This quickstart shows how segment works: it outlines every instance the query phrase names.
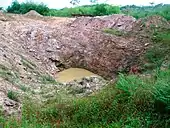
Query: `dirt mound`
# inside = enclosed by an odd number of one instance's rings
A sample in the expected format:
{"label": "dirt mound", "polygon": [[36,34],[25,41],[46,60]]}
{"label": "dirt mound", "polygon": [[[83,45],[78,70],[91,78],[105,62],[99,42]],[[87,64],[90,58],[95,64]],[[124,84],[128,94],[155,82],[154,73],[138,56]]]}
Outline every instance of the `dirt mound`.
{"label": "dirt mound", "polygon": [[137,20],[134,24],[133,27],[133,31],[149,31],[153,28],[155,27],[158,28],[169,28],[170,26],[169,22],[167,20],[160,16],[154,15],[156,16],[151,16]]}
{"label": "dirt mound", "polygon": [[96,29],[101,29],[108,28],[122,30],[126,31],[130,31],[132,28],[133,23],[136,21],[135,18],[134,18],[130,16],[123,15],[117,14],[114,15],[98,17],[81,17],[76,19],[71,25],[73,27],[86,28],[93,29],[91,28]]}
{"label": "dirt mound", "polygon": [[30,11],[23,15],[30,17],[43,17],[43,16],[34,10],[32,10]]}
{"label": "dirt mound", "polygon": [[148,27],[154,25],[154,26],[159,27],[167,27],[165,28],[169,27],[169,24],[167,20],[160,16],[158,16],[154,15],[156,16],[151,16],[146,18],[146,23],[145,21],[146,27]]}

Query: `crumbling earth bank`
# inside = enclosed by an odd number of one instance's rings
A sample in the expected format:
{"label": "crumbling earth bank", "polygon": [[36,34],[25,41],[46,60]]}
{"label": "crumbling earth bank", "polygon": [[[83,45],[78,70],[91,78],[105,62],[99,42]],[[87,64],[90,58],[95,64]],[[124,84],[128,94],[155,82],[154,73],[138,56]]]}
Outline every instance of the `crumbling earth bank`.
{"label": "crumbling earth bank", "polygon": [[[54,74],[58,71],[65,68],[74,67],[78,67],[87,69],[102,76],[110,77],[114,77],[117,72],[118,71],[126,69],[130,67],[136,63],[137,59],[145,50],[150,42],[149,33],[146,33],[143,25],[145,22],[147,27],[151,24],[158,25],[156,23],[170,25],[161,18],[157,16],[153,17],[143,20],[136,20],[132,17],[123,15],[111,15],[113,16],[97,17],[92,18],[90,17],[84,17],[76,19],[62,18],[56,18],[44,17],[39,19],[22,16],[16,16],[16,19],[13,15],[13,19],[11,22],[10,20],[12,16],[10,16],[9,21],[4,22],[4,28],[1,27],[4,32],[3,34],[6,39],[6,42],[13,39],[12,43],[18,51],[17,45],[22,50],[26,51],[28,55],[41,62],[41,66],[43,66],[49,73]],[[116,33],[109,34],[104,32],[105,29],[111,29],[120,31],[124,32],[120,35],[116,35]]]}
{"label": "crumbling earth bank", "polygon": [[[84,17],[76,19],[49,17],[37,17],[8,14],[0,14],[0,76],[1,80],[0,85],[0,105],[2,104],[5,110],[9,110],[6,114],[10,114],[11,110],[15,113],[20,113],[20,103],[10,101],[7,97],[8,90],[12,90],[22,94],[29,93],[26,95],[40,102],[52,97],[60,91],[62,87],[71,87],[71,92],[77,93],[90,93],[102,88],[98,84],[102,85],[100,79],[98,83],[94,84],[93,80],[90,78],[78,82],[74,81],[63,86],[59,86],[54,82],[52,86],[46,86],[50,81],[43,81],[47,79],[51,81],[51,77],[44,77],[43,74],[53,75],[54,78],[58,72],[66,68],[73,67],[84,68],[104,77],[110,78],[114,78],[117,72],[129,68],[135,64],[140,56],[144,53],[151,41],[148,31],[145,31],[142,19],[137,21],[132,17],[121,15],[115,15],[103,17],[87,18]],[[162,22],[162,18],[158,17],[152,17],[144,21],[148,24],[152,24],[163,23],[165,27],[170,25],[166,22]],[[122,32],[117,36],[115,29]],[[85,82],[83,81],[89,81],[81,86],[79,83]],[[112,33],[109,33],[103,30],[108,29]],[[12,108],[18,108],[15,110]]]}
{"label": "crumbling earth bank", "polygon": [[[102,76],[108,77],[114,77],[118,70],[122,70],[131,66],[145,49],[145,43],[148,43],[149,41],[148,37],[143,37],[142,39],[136,36],[126,35],[119,36],[103,32],[103,29],[109,28],[114,29],[112,28],[118,29],[122,31],[132,31],[133,26],[135,22],[134,18],[126,16],[115,15],[115,20],[114,15],[109,19],[108,17],[98,18],[85,18],[77,19],[72,22],[68,22],[68,24],[57,24],[57,20],[48,20],[44,21],[40,20],[30,20],[26,22],[22,23],[16,23],[15,34],[19,39],[23,48],[27,50],[31,56],[42,62],[46,68],[50,73],[55,73],[62,64],[65,68],[74,67],[79,67],[87,69]],[[129,21],[127,24],[121,20]],[[107,25],[106,19],[109,20]],[[85,21],[87,25],[84,25],[84,20]],[[105,25],[101,25],[102,22]],[[88,19],[87,22],[85,19]]]}

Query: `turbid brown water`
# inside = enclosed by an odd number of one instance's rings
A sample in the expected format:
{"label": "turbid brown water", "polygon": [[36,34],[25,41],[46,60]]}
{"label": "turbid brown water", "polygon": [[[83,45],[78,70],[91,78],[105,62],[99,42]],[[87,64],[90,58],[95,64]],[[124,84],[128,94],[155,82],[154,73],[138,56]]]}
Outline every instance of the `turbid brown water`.
{"label": "turbid brown water", "polygon": [[70,68],[68,69],[67,69],[58,73],[57,80],[58,81],[62,83],[66,83],[74,80],[79,80],[85,77],[93,76],[97,76],[97,75],[87,70],[80,68]]}

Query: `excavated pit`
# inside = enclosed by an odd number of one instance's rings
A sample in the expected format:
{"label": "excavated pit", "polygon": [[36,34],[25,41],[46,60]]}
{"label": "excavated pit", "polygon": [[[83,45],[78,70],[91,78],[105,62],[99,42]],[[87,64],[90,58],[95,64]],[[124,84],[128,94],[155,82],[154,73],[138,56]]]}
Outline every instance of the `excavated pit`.
{"label": "excavated pit", "polygon": [[[38,103],[44,102],[52,98],[57,94],[63,93],[62,89],[68,91],[67,95],[74,94],[84,96],[88,95],[103,88],[108,83],[101,77],[110,78],[115,78],[118,72],[126,69],[128,70],[132,66],[137,64],[139,57],[143,55],[151,42],[148,30],[150,22],[153,24],[159,23],[169,27],[169,23],[159,17],[150,17],[148,22],[144,20],[147,24],[147,29],[143,25],[143,20],[136,20],[132,17],[121,15],[116,15],[101,17],[94,17],[92,18],[84,17],[76,19],[72,18],[44,17],[39,16],[38,18],[34,17],[12,14],[0,14],[0,106],[2,105],[7,116],[12,113],[20,113],[21,103],[25,95]],[[12,102],[8,96],[9,91],[17,92],[19,100]],[[60,82],[67,82],[63,85],[56,82],[54,78],[57,80],[57,75],[61,75]],[[62,78],[62,74],[66,74],[67,78]],[[77,67],[81,69],[81,72],[77,71]],[[17,109],[13,110],[16,106]],[[94,74],[97,74],[97,78]],[[76,70],[71,70],[76,68]]]}

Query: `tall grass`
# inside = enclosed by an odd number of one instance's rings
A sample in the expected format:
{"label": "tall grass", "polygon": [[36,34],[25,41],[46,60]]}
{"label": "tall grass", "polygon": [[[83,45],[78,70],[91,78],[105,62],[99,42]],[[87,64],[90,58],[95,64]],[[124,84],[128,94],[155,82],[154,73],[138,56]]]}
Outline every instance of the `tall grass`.
{"label": "tall grass", "polygon": [[95,128],[106,127],[107,128],[114,127],[116,128],[129,127],[139,128],[138,127],[148,128],[152,127],[157,128],[161,128],[170,127],[170,105],[170,80],[169,78],[170,74],[170,70],[166,71],[160,71],[159,74],[155,73],[148,78],[131,75],[129,76],[121,74],[120,73],[119,78],[115,85],[111,85],[106,88],[96,95],[84,98],[71,100],[66,102],[49,102],[44,105],[37,106],[33,104],[28,102],[24,105],[23,110],[22,119],[18,123],[15,119],[5,121],[6,127],[14,126],[18,127],[23,127],[27,128],[31,127],[40,128],[38,127],[50,128],[54,127],[77,128]]}

